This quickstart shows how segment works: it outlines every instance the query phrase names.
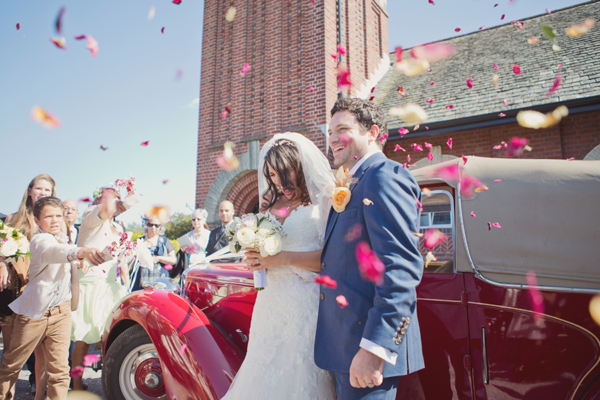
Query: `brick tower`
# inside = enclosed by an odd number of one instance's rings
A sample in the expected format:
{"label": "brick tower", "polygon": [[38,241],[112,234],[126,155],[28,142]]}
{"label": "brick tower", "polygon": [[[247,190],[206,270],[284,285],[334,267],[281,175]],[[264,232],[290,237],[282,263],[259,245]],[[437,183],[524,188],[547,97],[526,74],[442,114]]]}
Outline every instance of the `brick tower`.
{"label": "brick tower", "polygon": [[[370,90],[389,68],[387,29],[386,0],[207,0],[205,4],[204,15],[199,115],[196,205],[204,208],[209,212],[208,224],[219,224],[218,204],[226,199],[234,203],[237,216],[253,211],[258,203],[258,187],[257,170],[260,147],[275,133],[290,131],[303,133],[325,152],[327,125],[330,119],[329,111],[338,97],[336,70],[338,62],[349,71],[353,86],[348,95],[366,98],[370,95]],[[237,144],[234,151],[240,162],[239,168],[230,172],[219,169],[215,162],[227,139]],[[331,56],[337,52],[339,42],[347,51],[339,61]],[[236,10],[233,22],[226,21],[225,16],[232,5]],[[244,74],[241,69],[246,62],[252,68]],[[231,110],[224,120],[221,115],[226,108]]]}

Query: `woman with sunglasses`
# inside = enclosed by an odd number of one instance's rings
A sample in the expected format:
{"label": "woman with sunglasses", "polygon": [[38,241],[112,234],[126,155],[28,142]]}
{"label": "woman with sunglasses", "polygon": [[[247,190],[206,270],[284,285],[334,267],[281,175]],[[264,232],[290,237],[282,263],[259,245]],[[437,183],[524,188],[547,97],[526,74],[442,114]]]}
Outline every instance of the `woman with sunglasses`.
{"label": "woman with sunglasses", "polygon": [[141,278],[142,285],[150,284],[158,278],[169,277],[169,270],[165,269],[165,265],[173,266],[177,261],[173,246],[167,237],[160,234],[162,230],[162,224],[156,216],[148,215],[145,219],[145,228],[146,234],[138,245],[142,245],[148,248],[152,256],[152,260],[155,266],[152,270],[145,268],[141,268],[142,273]]}

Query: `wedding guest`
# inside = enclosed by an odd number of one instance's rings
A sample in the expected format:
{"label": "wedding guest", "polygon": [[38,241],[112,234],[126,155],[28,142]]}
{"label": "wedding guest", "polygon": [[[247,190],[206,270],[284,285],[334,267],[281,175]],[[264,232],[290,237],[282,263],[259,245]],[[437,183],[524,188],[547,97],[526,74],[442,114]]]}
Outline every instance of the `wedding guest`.
{"label": "wedding guest", "polygon": [[[5,350],[10,347],[14,322],[16,316],[8,306],[23,291],[28,279],[30,259],[26,258],[16,263],[9,264],[0,262],[0,325],[2,332]],[[17,212],[6,217],[5,223],[16,229],[21,229],[29,241],[32,236],[38,229],[34,219],[33,210],[35,202],[42,197],[55,196],[55,181],[48,174],[39,174],[29,184],[23,196],[21,203]],[[45,375],[43,374],[44,356],[40,346],[34,351],[35,357],[35,370],[30,369],[35,378],[35,388],[41,388],[36,393],[35,400],[40,400],[44,398],[44,389],[46,385]],[[7,288],[11,290],[1,292]],[[14,393],[14,386],[11,391]]]}
{"label": "wedding guest", "polygon": [[71,239],[72,243],[77,243],[77,237],[79,232],[79,228],[75,224],[77,219],[79,215],[78,210],[78,204],[73,200],[64,200],[63,204],[65,208],[65,217],[64,219],[67,225],[68,233],[69,238]]}
{"label": "wedding guest", "polygon": [[[31,261],[30,266],[30,280],[22,295],[9,305],[16,315],[14,324],[12,341],[3,354],[0,370],[0,400],[14,398],[10,390],[17,380],[19,372],[34,349],[40,347],[44,355],[45,364],[44,368],[48,376],[47,387],[47,399],[66,399],[69,383],[69,367],[68,363],[69,335],[71,320],[71,295],[72,273],[84,258],[95,264],[101,263],[103,259],[100,250],[91,248],[78,248],[74,245],[67,244],[68,238],[61,234],[64,212],[63,204],[57,197],[47,196],[36,201],[33,211],[34,221],[39,229],[30,242]],[[42,388],[38,386],[38,392],[43,392]]]}
{"label": "wedding guest", "polygon": [[211,230],[206,252],[206,255],[210,255],[224,247],[228,247],[229,243],[226,234],[226,227],[232,222],[235,211],[233,204],[229,201],[226,200],[221,202],[219,208],[219,216],[221,221],[221,225],[215,229]]}
{"label": "wedding guest", "polygon": [[[112,309],[126,293],[128,281],[128,265],[124,262],[118,265],[116,260],[109,260],[98,266],[90,269],[86,274],[79,273],[80,287],[80,295],[78,307],[72,316],[71,340],[76,342],[71,358],[71,367],[83,366],[83,359],[88,352],[91,344],[100,342],[105,323]],[[116,224],[114,220],[115,216],[127,210],[127,201],[121,201],[118,190],[106,187],[96,190],[93,204],[83,213],[78,240],[78,245],[82,247],[95,247],[103,250],[114,242],[120,242],[120,226]],[[73,378],[73,390],[82,390],[82,376]]]}
{"label": "wedding guest", "polygon": [[169,278],[169,270],[165,268],[165,264],[171,266],[177,262],[173,246],[169,239],[161,234],[163,230],[163,226],[161,222],[156,216],[148,215],[145,219],[144,227],[147,234],[141,238],[141,245],[149,249],[152,256],[152,260],[154,264],[153,270],[142,268],[143,272],[141,278],[141,283],[145,284],[150,283],[159,278],[165,277]]}
{"label": "wedding guest", "polygon": [[186,252],[189,256],[189,261],[192,263],[200,262],[206,255],[206,250],[210,235],[206,221],[208,214],[205,209],[196,209],[192,215],[192,224],[193,230],[179,238],[178,241],[183,248],[185,247],[187,251]]}

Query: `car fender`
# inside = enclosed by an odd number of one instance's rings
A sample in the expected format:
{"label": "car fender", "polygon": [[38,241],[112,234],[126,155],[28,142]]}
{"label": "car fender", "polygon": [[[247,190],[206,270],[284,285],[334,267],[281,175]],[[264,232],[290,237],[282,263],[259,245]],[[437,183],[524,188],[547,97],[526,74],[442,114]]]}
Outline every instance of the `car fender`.
{"label": "car fender", "polygon": [[103,346],[104,355],[114,340],[122,331],[135,324],[141,325],[146,331],[156,348],[160,361],[168,399],[218,399],[224,396],[243,360],[245,354],[192,303],[171,292],[156,290],[145,290],[132,293],[122,299],[121,303],[113,310],[106,324]]}

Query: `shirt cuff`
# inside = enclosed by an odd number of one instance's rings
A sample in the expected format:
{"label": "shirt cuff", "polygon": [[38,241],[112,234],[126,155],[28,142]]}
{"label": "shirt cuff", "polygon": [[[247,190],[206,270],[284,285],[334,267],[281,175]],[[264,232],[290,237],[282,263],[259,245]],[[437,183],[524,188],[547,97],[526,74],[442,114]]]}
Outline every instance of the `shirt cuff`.
{"label": "shirt cuff", "polygon": [[385,361],[395,366],[397,360],[398,354],[389,350],[389,349],[380,346],[365,338],[361,338],[360,347],[383,359]]}

